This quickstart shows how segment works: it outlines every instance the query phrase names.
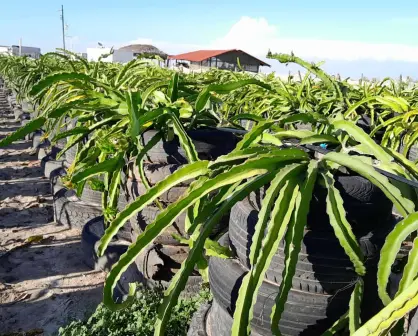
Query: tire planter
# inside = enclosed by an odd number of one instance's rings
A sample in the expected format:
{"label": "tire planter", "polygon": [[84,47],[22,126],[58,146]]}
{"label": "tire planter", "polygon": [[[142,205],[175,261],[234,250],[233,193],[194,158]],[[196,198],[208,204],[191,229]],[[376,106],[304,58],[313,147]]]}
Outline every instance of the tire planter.
{"label": "tire planter", "polygon": [[[65,175],[64,162],[63,162],[61,167],[51,172],[50,179],[54,194],[54,214],[57,222],[59,222],[64,225],[68,225],[69,219],[66,212],[76,213],[77,215],[75,225],[80,228],[84,225],[83,218],[89,219],[95,217],[101,216],[103,212],[102,209],[102,193],[91,189],[86,185],[81,196],[77,197],[74,191],[67,190],[59,180],[60,177]],[[117,235],[118,238],[128,242],[131,242],[131,226],[128,221],[119,231]],[[75,209],[79,204],[80,208],[80,213]],[[121,196],[118,202],[123,202],[123,198]],[[123,209],[124,205],[119,205],[119,209]],[[63,207],[64,203],[66,205],[64,210]],[[62,220],[66,223],[61,223]]]}
{"label": "tire planter", "polygon": [[[372,126],[372,122],[371,117],[365,114],[362,114],[356,124],[358,126],[364,131],[368,134],[370,134],[373,128]],[[373,138],[373,139],[376,143],[380,144],[382,139],[385,132],[385,131],[386,130],[382,129],[376,132]]]}
{"label": "tire planter", "polygon": [[44,143],[48,144],[48,141],[42,140],[41,141],[43,133],[41,131],[37,131],[33,133],[27,135],[28,139],[26,140],[32,140],[32,148],[36,149],[40,147]]}
{"label": "tire planter", "polygon": [[[30,141],[28,140],[32,140],[34,135],[35,135],[36,132],[32,132],[34,133],[30,133],[25,136],[25,140]],[[30,122],[32,120],[28,119],[24,119],[23,121],[22,119],[21,125],[24,126]],[[32,146],[32,147],[36,148],[33,146]]]}
{"label": "tire planter", "polygon": [[[186,217],[186,213],[182,213],[174,222],[174,223],[166,228],[154,241],[156,244],[171,245],[183,245],[171,235],[173,234],[182,236],[187,237],[184,227],[184,222]],[[147,206],[140,212],[131,218],[130,222],[134,236],[134,240],[141,233],[142,233],[149,224],[153,222],[158,215],[160,211],[157,207]]]}
{"label": "tire planter", "polygon": [[54,195],[60,190],[65,188],[62,182],[61,181],[61,177],[66,176],[66,170],[62,167],[61,167],[51,171],[49,178],[51,186],[51,194]]}
{"label": "tire planter", "polygon": [[[98,207],[102,208],[102,192],[90,189],[90,187],[86,184],[80,197],[80,200],[88,204]],[[120,239],[131,242],[131,226],[129,221],[118,231],[117,236]],[[127,204],[127,202],[124,198],[122,192],[118,202],[118,211],[123,210]]]}
{"label": "tire planter", "polygon": [[[365,235],[376,227],[376,223],[383,225],[391,222],[393,204],[379,188],[363,177],[356,175],[350,175],[334,174],[335,186],[340,192],[343,199],[347,218],[352,227],[354,232],[359,236]],[[315,187],[309,211],[307,228],[312,229],[318,229],[322,231],[333,230],[329,224],[329,218],[326,212],[326,190],[317,184]],[[237,205],[238,209],[230,211],[234,212],[234,216],[243,216],[237,212],[243,211],[247,213],[254,210],[257,211],[261,208],[261,203],[267,188],[265,187],[255,192],[251,193],[248,198],[251,204],[251,208],[244,204]]]}
{"label": "tire planter", "polygon": [[[217,130],[207,129],[201,129],[187,132],[194,144],[200,159],[209,160],[215,159],[230,152],[234,149],[237,142],[237,138],[234,134]],[[170,141],[161,140],[148,151],[145,161],[151,163],[160,163],[183,164],[188,162],[186,154],[181,146],[177,137],[174,140]],[[148,143],[158,132],[154,130],[149,130],[142,134],[141,139],[143,144]]]}
{"label": "tire planter", "polygon": [[[320,335],[347,311],[351,293],[354,285],[342,288],[334,294],[327,294],[304,290],[303,288],[291,288],[279,325],[280,330],[285,335],[298,335],[302,334],[313,335]],[[242,280],[248,269],[241,265],[238,260],[230,259],[223,259],[212,257],[209,263],[209,275],[211,290],[215,300],[232,316],[234,311],[240,285]],[[253,331],[262,335],[271,335],[270,314],[279,290],[279,285],[269,281],[263,281],[258,293],[257,300],[254,309],[252,324]],[[362,311],[372,314],[377,310],[373,307],[369,307],[370,300],[364,297]],[[220,241],[222,245],[228,244],[225,236]]]}
{"label": "tire planter", "polygon": [[[132,242],[132,229],[130,221],[127,221],[122,228],[120,228],[117,234],[117,238],[127,241]],[[117,207],[119,212],[123,210],[127,205],[128,201],[125,196],[123,191],[121,191],[120,194]]]}
{"label": "tire planter", "polygon": [[[346,255],[334,233],[329,231],[305,230],[304,236],[296,267],[296,272],[293,278],[293,287],[310,292],[324,294],[334,294],[342,288],[351,284],[357,277],[350,260]],[[240,202],[232,209],[229,226],[229,237],[231,247],[236,254],[239,261],[248,268],[250,267],[249,257],[251,245],[258,213],[254,210],[248,213],[237,211],[241,206],[248,209],[249,201]],[[358,241],[364,255],[367,260],[366,267],[376,266],[380,249],[383,245],[386,237],[393,227],[394,223],[391,223],[379,229],[377,233],[373,231],[364,236],[359,237]],[[274,283],[280,284],[285,261],[284,244],[282,241],[273,257],[271,263],[266,273],[266,279]]]}
{"label": "tire planter", "polygon": [[95,205],[100,206],[102,205],[102,192],[91,189],[87,183],[86,183],[85,187],[84,185],[83,191],[79,198],[80,198],[80,200],[86,203]]}
{"label": "tire planter", "polygon": [[76,196],[73,190],[62,189],[54,195],[54,217],[56,222],[66,227],[82,229],[83,227],[89,220],[102,215],[102,210],[100,206],[89,204],[82,201]]}
{"label": "tire planter", "polygon": [[[141,273],[146,284],[150,288],[159,287],[168,288],[170,282],[176,272],[180,270],[181,264],[187,257],[189,250],[187,246],[173,246],[157,244],[154,244],[143,251],[135,260],[135,264],[139,272]],[[202,286],[202,279],[198,273],[194,272],[189,278],[181,295],[185,298],[198,293]]]}
{"label": "tire planter", "polygon": [[[57,154],[62,150],[54,146],[51,147],[49,143],[50,142],[45,142],[39,146],[38,149],[38,159],[41,160],[46,156],[50,157],[51,159],[56,160]],[[63,161],[65,164],[65,161],[61,159],[56,161]]]}
{"label": "tire planter", "polygon": [[312,124],[310,123],[305,123],[299,122],[294,125],[297,130],[305,130],[312,131]]}
{"label": "tire planter", "polygon": [[[214,299],[210,308],[207,313],[205,321],[205,330],[203,336],[230,336],[232,328],[233,323],[233,319],[229,312],[224,308]],[[254,330],[251,331],[251,336],[263,336]],[[187,336],[194,336],[191,334]],[[286,335],[282,333],[283,336]]]}
{"label": "tire planter", "polygon": [[[170,204],[175,202],[185,193],[188,188],[187,186],[180,186],[178,187],[174,187],[170,189],[159,197],[159,201],[166,204]],[[146,193],[147,189],[141,181],[137,180],[128,179],[127,184],[128,192],[130,196],[134,199]]]}
{"label": "tire planter", "polygon": [[20,108],[16,107],[14,107],[13,110],[14,115],[15,119],[15,121],[23,120],[22,119],[22,118],[24,114],[24,113]]}
{"label": "tire planter", "polygon": [[[208,335],[206,331],[206,323],[212,304],[208,303],[204,303],[206,304],[202,304],[199,308],[194,314],[190,323],[188,331],[187,336],[206,336]],[[214,334],[212,335],[216,335],[218,334]]]}
{"label": "tire planter", "polygon": [[97,254],[97,250],[99,242],[105,231],[103,216],[99,216],[87,222],[83,227],[81,240],[84,257],[84,263],[92,269],[101,270],[108,272],[111,268],[119,259],[122,254],[128,249],[129,243],[121,240],[114,240],[110,243],[103,256],[99,257]]}
{"label": "tire planter", "polygon": [[64,161],[58,161],[54,160],[54,158],[48,155],[41,159],[41,166],[44,176],[48,178],[48,180],[51,176],[51,174],[54,170],[65,167],[64,166]]}
{"label": "tire planter", "polygon": [[[156,206],[148,206],[138,213],[130,219],[134,239],[151,223],[155,220],[160,211]],[[167,177],[181,166],[177,164],[162,164],[146,164],[144,167],[144,173],[150,184],[153,185]],[[181,236],[185,236],[184,223],[186,215],[183,213],[177,218],[175,222],[171,225],[154,241],[156,244],[175,245],[181,245],[177,240],[172,237],[172,234],[176,234]],[[146,192],[146,187],[140,180],[139,172],[135,166],[130,165],[129,169],[127,186],[129,195],[133,200]],[[188,189],[186,182],[181,186],[172,188],[162,195],[159,199],[165,206],[174,202]]]}
{"label": "tire planter", "polygon": [[[125,253],[129,245],[129,242],[117,241],[111,241],[103,256],[98,257],[97,252],[97,248],[100,240],[104,233],[103,215],[88,221],[83,228],[81,238],[81,243],[84,257],[83,262],[91,269],[109,272],[111,268],[119,259],[122,254]],[[121,302],[125,300],[129,292],[129,283],[136,282],[144,283],[143,278],[134,265],[131,265],[122,275],[120,279],[119,279],[113,292],[113,298],[115,302]]]}
{"label": "tire planter", "polygon": [[[151,186],[166,178],[182,166],[175,164],[146,164],[144,167],[144,173]],[[153,205],[146,207],[140,212],[130,219],[133,232],[137,235],[142,232],[149,224],[153,222],[161,210],[157,207]],[[182,245],[171,236],[174,234],[187,237],[184,227],[184,223],[186,215],[184,212],[176,219],[174,223],[167,228],[160,236],[156,238],[155,243],[159,244],[176,245]],[[127,186],[129,195],[133,200],[142,195],[147,191],[145,185],[141,182],[138,170],[134,165],[130,165],[128,173],[128,177]],[[185,181],[180,185],[170,189],[159,197],[159,201],[165,206],[175,202],[183,195],[187,192],[190,181]],[[224,216],[223,220],[220,223],[214,230],[213,236],[225,229],[228,224],[228,216]]]}
{"label": "tire planter", "polygon": [[[144,174],[151,187],[173,173],[182,166],[178,164],[164,164],[159,163],[155,164],[144,164]],[[147,190],[141,179],[138,169],[134,164],[129,164],[127,186],[129,195],[133,200],[144,194]],[[179,197],[182,196],[187,189],[190,182],[185,181],[180,185],[172,188],[159,197],[160,202],[167,204],[170,204],[178,200]]]}
{"label": "tire planter", "polygon": [[29,113],[32,111],[33,111],[33,109],[30,104],[30,103],[24,100],[22,100],[21,103],[20,102],[23,111]]}
{"label": "tire planter", "polygon": [[68,165],[72,165],[70,164],[74,161],[77,151],[77,150],[76,146],[74,146],[70,148],[64,153],[65,161],[66,161]]}

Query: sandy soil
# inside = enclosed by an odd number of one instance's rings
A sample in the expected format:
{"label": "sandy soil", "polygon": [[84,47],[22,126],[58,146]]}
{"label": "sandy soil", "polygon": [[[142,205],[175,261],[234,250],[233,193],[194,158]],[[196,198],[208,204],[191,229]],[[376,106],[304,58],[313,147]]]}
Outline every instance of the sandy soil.
{"label": "sandy soil", "polygon": [[[104,278],[104,272],[92,271],[83,264],[80,237],[80,231],[73,229],[68,229],[53,222],[52,199],[48,180],[42,176],[40,165],[30,141],[21,141],[4,148],[0,148],[0,335],[53,335],[57,333],[58,328],[72,319],[82,318],[93,311],[102,298],[102,290]],[[14,121],[13,114],[7,108],[7,103],[0,90],[0,139],[20,125]]]}

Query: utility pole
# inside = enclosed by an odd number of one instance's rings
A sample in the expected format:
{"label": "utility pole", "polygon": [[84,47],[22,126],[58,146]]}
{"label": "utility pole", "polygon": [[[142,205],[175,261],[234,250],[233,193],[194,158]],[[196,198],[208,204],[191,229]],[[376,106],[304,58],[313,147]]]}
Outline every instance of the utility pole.
{"label": "utility pole", "polygon": [[64,8],[62,4],[61,10],[61,14],[62,28],[62,36],[63,44],[63,48],[64,52],[66,50],[65,39],[65,29],[64,12]]}

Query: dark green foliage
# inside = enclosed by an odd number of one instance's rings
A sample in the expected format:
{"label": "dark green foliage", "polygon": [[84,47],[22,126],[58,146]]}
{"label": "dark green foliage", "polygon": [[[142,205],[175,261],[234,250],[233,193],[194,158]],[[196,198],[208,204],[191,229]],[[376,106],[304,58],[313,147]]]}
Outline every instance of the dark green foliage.
{"label": "dark green foliage", "polygon": [[[59,330],[59,336],[144,336],[153,335],[154,331],[154,326],[157,315],[158,308],[163,297],[163,291],[160,289],[142,289],[136,293],[136,297],[132,305],[126,309],[114,312],[111,311],[102,304],[100,304],[93,315],[86,321],[74,321]],[[180,300],[173,310],[173,314],[167,327],[167,336],[177,336],[186,335],[190,321],[194,313],[202,303],[210,299],[210,295],[208,290],[202,290],[200,294],[194,297]]]}

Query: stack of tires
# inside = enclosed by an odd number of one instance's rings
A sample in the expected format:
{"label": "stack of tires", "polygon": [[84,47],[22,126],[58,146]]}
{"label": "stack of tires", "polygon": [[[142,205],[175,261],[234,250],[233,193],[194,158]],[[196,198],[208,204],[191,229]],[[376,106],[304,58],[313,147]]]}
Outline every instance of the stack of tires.
{"label": "stack of tires", "polygon": [[[159,236],[155,239],[154,244],[141,254],[134,262],[150,287],[158,284],[166,287],[174,275],[180,268],[181,264],[188,255],[188,246],[178,241],[174,236],[178,236],[188,239],[184,224],[187,215],[183,212],[178,219]],[[161,140],[147,152],[147,156],[144,160],[144,172],[148,182],[152,186],[164,179],[188,162],[186,155],[177,138],[172,141],[165,141]],[[226,154],[233,150],[237,141],[234,135],[220,131],[204,129],[205,130],[189,131],[189,135],[192,139],[200,159],[215,159],[219,156]],[[130,219],[132,230],[132,240],[135,241],[148,225],[153,222],[162,209],[175,202],[187,191],[190,181],[172,188],[159,198],[158,203],[148,206],[136,215]],[[141,178],[138,168],[135,164],[130,164],[128,172],[128,193],[132,200],[145,193],[147,189]],[[185,290],[185,294],[191,294],[200,290],[202,280],[196,271],[189,279]],[[147,143],[156,135],[156,131],[148,131],[143,134],[142,139],[143,144]]]}
{"label": "stack of tires", "polygon": [[[110,244],[102,257],[98,257],[97,252],[99,241],[104,234],[105,228],[102,205],[102,192],[91,189],[87,182],[81,195],[77,196],[75,191],[66,188],[62,183],[60,178],[66,175],[66,169],[74,162],[77,151],[76,147],[70,148],[64,155],[64,160],[56,160],[56,153],[62,149],[66,143],[60,142],[55,146],[61,146],[58,148],[53,146],[51,151],[46,157],[42,159],[45,169],[45,175],[50,178],[51,184],[51,191],[54,197],[54,213],[55,221],[59,224],[69,228],[81,230],[81,242],[84,255],[83,262],[92,269],[106,272],[110,271],[112,266],[127,249],[130,243],[131,234],[129,224],[129,232],[123,234],[123,229]],[[129,282],[140,281],[140,275],[135,267],[130,267],[119,282],[115,290],[114,299],[117,301],[123,300],[128,291],[128,286]],[[120,211],[126,204],[125,195],[121,195],[119,205],[118,205]]]}
{"label": "stack of tires", "polygon": [[[351,293],[358,278],[349,259],[334,234],[325,211],[324,190],[318,185],[315,189],[300,251],[292,284],[279,326],[282,335],[320,335],[347,312]],[[189,335],[207,335],[230,336],[234,312],[240,286],[243,278],[250,268],[249,255],[255,228],[264,192],[259,190],[234,206],[231,211],[229,225],[229,232],[221,238],[220,243],[231,248],[235,255],[234,259],[209,258],[209,274],[211,290],[213,297],[212,307],[203,309],[194,320]],[[336,176],[336,185],[342,195],[347,215],[364,255],[367,273],[364,278],[365,286],[362,310],[362,320],[367,320],[381,308],[376,285],[376,275],[379,252],[387,235],[394,225],[391,213],[392,204],[381,191],[365,179],[358,176],[343,176]],[[259,290],[253,314],[252,327],[252,335],[271,335],[271,322],[270,315],[279,291],[285,259],[284,242],[281,242],[266,273],[265,278]],[[378,216],[372,221],[369,220],[372,215]]]}
{"label": "stack of tires", "polygon": [[[83,262],[90,268],[94,270],[100,270],[106,272],[106,273],[110,271],[114,263],[118,261],[121,255],[126,252],[129,246],[130,242],[124,240],[119,237],[114,238],[109,244],[103,256],[98,257],[97,251],[101,237],[103,236],[105,229],[103,216],[98,216],[88,221],[83,225],[81,237],[81,243],[84,256],[83,257]],[[136,282],[144,283],[142,276],[134,265],[131,265],[124,273],[118,281],[113,293],[113,297],[116,302],[120,302],[125,299],[129,292],[129,283]]]}
{"label": "stack of tires", "polygon": [[[61,181],[61,177],[66,176],[66,170],[74,160],[77,151],[75,147],[71,147],[65,154],[65,160],[50,160],[45,162],[45,172],[48,173],[51,183],[52,192],[54,196],[54,214],[56,222],[67,227],[83,229],[84,225],[90,220],[103,215],[102,202],[102,191],[93,190],[87,182],[81,195],[77,196],[75,191],[65,188]],[[131,238],[130,225],[126,225],[128,232],[124,228],[118,233],[118,237],[126,242],[130,242]],[[127,202],[125,195],[121,193],[119,200],[118,209],[121,210],[126,206]]]}
{"label": "stack of tires", "polygon": [[16,105],[16,93],[12,90],[10,90],[8,95],[7,98],[10,108],[13,109]]}
{"label": "stack of tires", "polygon": [[[60,139],[52,147],[49,142],[45,142],[43,146],[39,147],[38,158],[41,159],[41,164],[45,176],[51,181],[51,192],[54,198],[54,220],[59,224],[69,228],[76,228],[82,230],[85,224],[90,220],[102,215],[102,211],[101,207],[102,199],[101,192],[90,189],[87,183],[81,196],[77,196],[75,191],[65,188],[61,181],[61,177],[66,176],[66,169],[71,165],[75,158],[78,149],[75,146],[66,151],[63,158],[57,159],[57,154],[66,146],[66,139]],[[67,127],[71,128],[76,125],[73,123]]]}
{"label": "stack of tires", "polygon": [[3,112],[7,113],[10,109],[10,105],[9,104],[6,100],[7,96],[7,90],[5,89],[1,90],[0,91],[0,108]]}

